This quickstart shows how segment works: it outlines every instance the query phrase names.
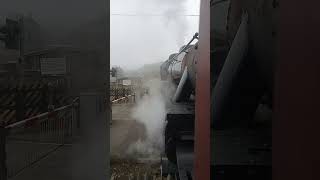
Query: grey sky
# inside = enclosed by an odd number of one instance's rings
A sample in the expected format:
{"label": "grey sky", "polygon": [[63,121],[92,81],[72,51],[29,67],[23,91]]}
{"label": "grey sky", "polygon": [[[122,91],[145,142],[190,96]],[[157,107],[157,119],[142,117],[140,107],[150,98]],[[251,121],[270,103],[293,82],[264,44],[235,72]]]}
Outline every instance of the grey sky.
{"label": "grey sky", "polygon": [[[143,65],[166,60],[170,54],[178,51],[180,47],[189,41],[192,37],[194,33],[198,31],[198,16],[183,16],[186,15],[199,15],[199,0],[111,0],[110,5],[111,9],[110,26],[111,33],[110,31],[111,66],[118,65],[126,69],[133,69],[141,67]],[[123,16],[120,14],[131,15],[129,16]],[[156,16],[147,16],[151,14]]]}

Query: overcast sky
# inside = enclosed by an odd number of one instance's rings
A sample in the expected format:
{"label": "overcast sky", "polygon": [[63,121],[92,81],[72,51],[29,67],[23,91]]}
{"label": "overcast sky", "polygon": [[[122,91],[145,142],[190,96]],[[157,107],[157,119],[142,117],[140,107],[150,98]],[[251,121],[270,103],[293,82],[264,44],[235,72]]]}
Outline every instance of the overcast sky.
{"label": "overcast sky", "polygon": [[199,10],[199,0],[111,0],[110,3],[111,10],[110,25],[110,30],[111,66],[118,65],[126,69],[135,69],[147,64],[164,61],[168,58],[170,54],[178,51],[181,46],[187,43],[198,30]]}

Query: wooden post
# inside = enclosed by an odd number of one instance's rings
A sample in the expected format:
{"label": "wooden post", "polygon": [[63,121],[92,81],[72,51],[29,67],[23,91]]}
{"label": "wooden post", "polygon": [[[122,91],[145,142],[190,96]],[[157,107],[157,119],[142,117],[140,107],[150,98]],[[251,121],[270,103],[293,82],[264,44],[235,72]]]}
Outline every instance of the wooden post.
{"label": "wooden post", "polygon": [[24,98],[18,88],[16,88],[15,93],[15,104],[16,108],[15,106],[16,112],[16,120],[17,122],[23,120],[24,116],[24,105],[23,98]]}

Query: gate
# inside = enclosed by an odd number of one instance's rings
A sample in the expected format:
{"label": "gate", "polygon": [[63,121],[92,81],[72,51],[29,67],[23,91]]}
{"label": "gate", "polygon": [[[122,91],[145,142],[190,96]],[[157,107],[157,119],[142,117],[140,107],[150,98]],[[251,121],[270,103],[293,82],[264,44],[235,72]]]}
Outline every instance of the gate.
{"label": "gate", "polygon": [[71,104],[53,110],[9,125],[2,123],[0,129],[0,180],[6,180],[16,175],[56,150],[60,147],[72,143],[72,136],[74,131],[75,125],[79,118],[79,100],[77,97]]}

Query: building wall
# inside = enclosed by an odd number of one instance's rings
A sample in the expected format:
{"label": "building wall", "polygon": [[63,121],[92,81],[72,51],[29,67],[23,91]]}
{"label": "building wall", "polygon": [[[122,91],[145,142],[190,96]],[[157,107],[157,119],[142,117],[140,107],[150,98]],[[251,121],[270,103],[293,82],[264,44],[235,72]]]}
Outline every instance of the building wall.
{"label": "building wall", "polygon": [[65,78],[67,82],[66,86],[68,94],[74,96],[78,96],[82,92],[93,90],[97,91],[105,91],[105,85],[106,69],[105,64],[101,63],[101,56],[95,52],[79,51],[81,50],[74,51],[68,48],[59,48],[46,51],[45,53],[40,51],[34,55],[28,55],[25,59],[25,68],[35,73],[38,72],[38,79],[49,78],[48,76],[41,75],[41,71],[40,58],[57,58],[66,57],[66,66],[67,73],[64,75],[60,75],[56,78]]}
{"label": "building wall", "polygon": [[98,54],[94,53],[89,53],[87,54],[81,54],[70,57],[71,69],[71,76],[72,92],[75,94],[82,92],[93,90],[103,91],[104,89],[104,84],[106,73],[105,67],[99,63],[100,58],[101,58]]}
{"label": "building wall", "polygon": [[44,47],[43,33],[41,27],[32,17],[28,16],[25,16],[23,20],[23,29],[24,33],[23,38],[23,50],[24,52],[28,52],[40,49]]}

